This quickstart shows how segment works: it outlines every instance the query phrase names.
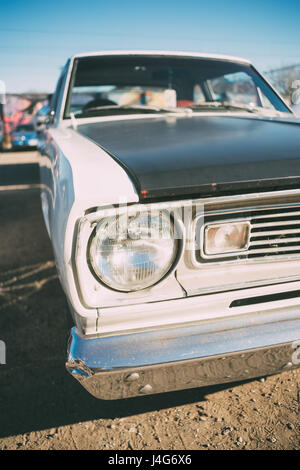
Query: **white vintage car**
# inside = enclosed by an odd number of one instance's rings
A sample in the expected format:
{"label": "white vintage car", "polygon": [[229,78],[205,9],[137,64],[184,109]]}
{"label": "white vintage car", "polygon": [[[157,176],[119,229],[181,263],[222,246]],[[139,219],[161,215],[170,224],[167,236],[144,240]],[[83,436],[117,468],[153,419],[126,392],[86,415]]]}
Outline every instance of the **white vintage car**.
{"label": "white vintage car", "polygon": [[68,60],[60,76],[40,145],[41,202],[46,226],[52,242],[59,275],[74,320],[66,368],[94,396],[105,399],[115,399],[229,382],[276,373],[299,365],[300,311],[300,126],[292,111],[277,93],[247,60],[237,58],[204,54],[146,51],[80,53]]}

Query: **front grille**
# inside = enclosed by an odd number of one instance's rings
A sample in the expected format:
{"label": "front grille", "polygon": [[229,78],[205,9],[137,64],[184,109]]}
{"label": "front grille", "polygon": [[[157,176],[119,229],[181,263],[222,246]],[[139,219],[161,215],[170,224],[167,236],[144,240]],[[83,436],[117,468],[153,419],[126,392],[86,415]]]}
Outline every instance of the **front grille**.
{"label": "front grille", "polygon": [[[196,226],[196,235],[200,233],[200,249],[196,249],[196,259],[202,263],[208,263],[220,261],[227,261],[258,258],[265,257],[281,257],[300,256],[300,203],[286,206],[279,205],[277,206],[249,208],[219,212],[208,213],[198,219]],[[241,220],[248,220],[250,224],[250,242],[247,250],[239,253],[228,253],[220,255],[208,256],[204,256],[204,244],[203,235],[204,231],[200,228],[207,224],[220,223],[228,221],[233,222],[238,219]]]}

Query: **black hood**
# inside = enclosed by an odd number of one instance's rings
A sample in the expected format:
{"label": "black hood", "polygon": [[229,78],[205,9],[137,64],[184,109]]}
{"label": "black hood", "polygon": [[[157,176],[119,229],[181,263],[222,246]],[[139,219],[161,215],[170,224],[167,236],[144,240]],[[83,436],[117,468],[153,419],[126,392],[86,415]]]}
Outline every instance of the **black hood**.
{"label": "black hood", "polygon": [[133,119],[86,124],[78,126],[78,132],[92,140],[104,149],[123,166],[132,179],[142,200],[187,197],[197,197],[226,194],[231,194],[293,188],[300,187],[300,125],[295,121],[251,117],[223,116],[201,116],[181,117],[168,115],[155,118]]}

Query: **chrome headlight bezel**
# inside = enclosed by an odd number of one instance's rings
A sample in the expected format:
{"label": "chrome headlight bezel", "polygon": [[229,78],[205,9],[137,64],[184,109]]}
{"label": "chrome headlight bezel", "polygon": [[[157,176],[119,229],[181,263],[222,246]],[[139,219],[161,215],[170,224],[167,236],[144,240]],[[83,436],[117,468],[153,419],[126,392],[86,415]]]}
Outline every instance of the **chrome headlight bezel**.
{"label": "chrome headlight bezel", "polygon": [[[184,237],[183,230],[178,221],[174,219],[168,211],[164,210],[157,211],[162,219],[167,219],[170,223],[170,232],[177,235],[170,239],[173,247],[168,262],[166,262],[164,268],[160,270],[159,274],[153,276],[147,280],[137,282],[133,286],[127,285],[122,286],[116,281],[107,278],[104,273],[100,271],[99,267],[96,262],[96,254],[97,242],[100,240],[97,237],[97,230],[106,223],[109,224],[110,217],[100,219],[94,228],[90,236],[87,246],[87,261],[91,272],[96,280],[102,284],[105,287],[113,291],[125,293],[129,293],[138,292],[155,286],[161,282],[173,272],[177,265],[183,250],[183,239]],[[152,218],[150,210],[145,210],[136,215],[129,215],[129,218],[133,219],[145,216]],[[133,245],[135,241],[138,243],[142,240],[127,237],[124,241]],[[152,245],[152,247],[159,244],[159,238],[157,241],[150,238]],[[127,251],[123,247],[123,254]],[[144,239],[144,245],[147,245],[145,241]]]}
{"label": "chrome headlight bezel", "polygon": [[[211,223],[209,222],[204,225],[202,232],[203,239],[202,250],[202,256],[205,258],[214,258],[229,254],[236,254],[241,253],[248,250],[250,238],[250,222],[247,220],[240,220],[232,221],[231,220],[227,221],[215,222]],[[241,238],[241,246],[235,245],[232,241],[231,247],[229,243],[227,247],[225,242],[222,249],[217,247],[216,244],[214,247],[210,246],[209,239],[209,231],[227,229],[231,229],[239,229]]]}
{"label": "chrome headlight bezel", "polygon": [[[195,214],[193,201],[191,199],[145,203],[134,202],[129,204],[124,198],[124,201],[118,202],[114,205],[96,206],[90,208],[77,220],[73,234],[73,247],[68,264],[68,274],[78,301],[90,309],[104,308],[113,306],[134,305],[149,302],[163,301],[171,299],[184,297],[185,293],[177,279],[176,273],[186,256],[186,245],[194,245],[190,232],[191,222]],[[130,215],[149,210],[162,210],[171,214],[179,234],[177,256],[172,267],[160,281],[150,287],[137,291],[117,291],[102,283],[94,273],[89,262],[88,247],[95,229],[99,222],[107,217],[126,214]],[[186,224],[186,220],[191,221]]]}

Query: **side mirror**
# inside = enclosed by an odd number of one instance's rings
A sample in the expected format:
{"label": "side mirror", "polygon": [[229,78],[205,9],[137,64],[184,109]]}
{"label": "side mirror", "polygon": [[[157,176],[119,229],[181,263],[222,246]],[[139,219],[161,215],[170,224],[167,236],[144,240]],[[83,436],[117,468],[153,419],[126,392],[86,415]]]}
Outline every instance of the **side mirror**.
{"label": "side mirror", "polygon": [[33,121],[36,132],[40,132],[45,129],[47,125],[53,123],[54,119],[55,112],[49,108],[48,109],[47,111],[43,113],[39,113],[39,112],[35,115]]}
{"label": "side mirror", "polygon": [[55,111],[49,108],[49,111],[46,117],[46,124],[52,124],[54,122],[55,112]]}

